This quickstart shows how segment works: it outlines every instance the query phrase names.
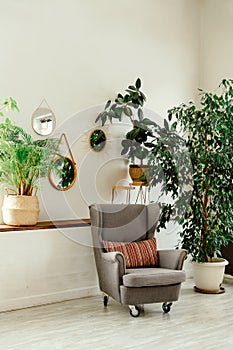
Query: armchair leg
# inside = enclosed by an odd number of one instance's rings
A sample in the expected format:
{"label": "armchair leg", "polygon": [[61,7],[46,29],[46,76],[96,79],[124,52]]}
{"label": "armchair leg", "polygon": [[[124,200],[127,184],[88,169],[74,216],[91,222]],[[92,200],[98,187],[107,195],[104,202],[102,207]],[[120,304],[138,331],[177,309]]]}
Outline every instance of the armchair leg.
{"label": "armchair leg", "polygon": [[162,310],[163,308],[164,313],[166,313],[170,312],[172,304],[170,301],[170,303],[166,302],[165,301],[162,305]]}
{"label": "armchair leg", "polygon": [[107,294],[103,293],[103,303],[106,308],[108,304],[109,296]]}
{"label": "armchair leg", "polygon": [[140,310],[137,306],[133,305],[129,305],[130,313],[131,316],[134,317],[138,317],[140,314]]}

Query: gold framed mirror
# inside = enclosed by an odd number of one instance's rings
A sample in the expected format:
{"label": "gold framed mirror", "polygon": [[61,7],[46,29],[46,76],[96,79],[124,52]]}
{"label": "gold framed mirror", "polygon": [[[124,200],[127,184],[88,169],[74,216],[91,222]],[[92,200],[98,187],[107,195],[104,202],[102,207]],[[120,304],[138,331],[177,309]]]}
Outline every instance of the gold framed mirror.
{"label": "gold framed mirror", "polygon": [[49,173],[49,180],[52,186],[58,190],[63,191],[70,189],[74,184],[76,180],[77,176],[77,172],[76,165],[74,161],[68,157],[58,156],[53,161],[53,165],[51,170]]}
{"label": "gold framed mirror", "polygon": [[106,134],[102,129],[98,128],[99,129],[94,129],[89,135],[89,140],[88,138],[90,148],[94,151],[97,152],[99,152],[103,150],[106,145],[107,138]]}

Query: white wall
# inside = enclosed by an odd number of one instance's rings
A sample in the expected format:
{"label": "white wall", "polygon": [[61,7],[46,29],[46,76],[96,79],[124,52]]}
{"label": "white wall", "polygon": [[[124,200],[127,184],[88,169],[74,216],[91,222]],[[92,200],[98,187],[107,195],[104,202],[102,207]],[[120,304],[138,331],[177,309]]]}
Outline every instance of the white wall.
{"label": "white wall", "polygon": [[[7,2],[0,0],[1,9],[0,16],[1,45],[2,47],[0,60],[1,98],[11,95],[17,100],[21,111],[12,117],[32,134],[30,116],[45,97],[57,117],[56,134],[65,130],[71,143],[79,174],[86,151],[88,154],[87,137],[88,130],[95,127],[94,120],[97,112],[95,108],[86,114],[85,110],[93,106],[102,104],[110,97],[114,98],[116,93],[123,90],[139,76],[143,82],[143,89],[148,98],[147,106],[164,117],[168,108],[194,97],[194,91],[198,83],[199,47],[197,26],[198,22],[198,3],[194,0],[147,0],[142,3],[140,0],[83,0],[45,0],[37,1],[27,0],[17,1],[11,0]],[[88,192],[87,197],[91,199],[90,181],[86,175],[86,182],[81,190],[78,181],[73,189],[64,194],[50,190],[55,199],[51,208],[57,211],[57,218],[76,216],[76,213],[63,213],[59,200],[63,195],[74,207],[79,208],[79,216],[88,215],[87,202],[80,192],[85,188]],[[107,178],[95,183],[100,196],[106,201],[111,185],[107,181],[111,176],[112,164],[108,166]],[[99,166],[110,158],[116,147],[113,145],[99,155],[91,154],[90,161],[98,162]],[[41,206],[40,221],[48,218],[47,209]],[[45,200],[48,208],[49,198]]]}
{"label": "white wall", "polygon": [[[1,44],[0,67],[0,99],[11,96],[17,100],[21,113],[12,115],[13,119],[36,137],[31,127],[31,116],[44,97],[56,115],[57,123],[56,136],[65,131],[70,142],[78,171],[78,180],[68,192],[59,192],[52,188],[46,179],[41,182],[40,205],[41,209],[40,220],[87,217],[89,203],[98,200],[110,200],[111,185],[127,177],[127,165],[119,159],[119,136],[123,134],[127,125],[106,127],[109,141],[105,149],[99,154],[95,154],[89,150],[87,140],[89,131],[95,127],[94,121],[100,107],[108,98],[114,98],[116,93],[123,90],[139,76],[143,82],[143,90],[148,98],[147,107],[156,112],[164,119],[168,108],[195,97],[199,79],[199,2],[195,0],[99,0],[12,0],[6,1],[0,0],[0,22]],[[82,243],[72,243],[56,231],[8,233],[0,235],[1,259],[0,272],[3,285],[0,297],[2,301],[0,308],[27,306],[31,303],[39,303],[60,300],[69,296],[82,296],[82,290],[87,294],[95,291],[96,286],[95,271],[90,251],[85,251]],[[161,237],[159,245],[163,248],[173,246],[176,239],[175,227],[171,227],[167,233]],[[85,229],[78,229],[78,235],[85,234]]]}
{"label": "white wall", "polygon": [[216,90],[219,84],[223,78],[233,78],[233,47],[232,43],[233,31],[233,0],[201,0],[200,3],[201,16],[200,21],[201,62],[200,83],[200,87],[211,91]]}
{"label": "white wall", "polygon": [[98,293],[97,279],[92,249],[86,244],[90,242],[90,228],[70,228],[68,229],[57,229],[30,231],[0,232],[0,278],[1,282],[0,295],[0,311],[11,310],[26,307],[93,295]]}
{"label": "white wall", "polygon": [[31,114],[44,97],[55,111],[59,125],[73,113],[93,105],[102,103],[109,97],[114,97],[116,92],[121,90],[140,76],[144,83],[144,89],[148,96],[148,105],[160,113],[165,113],[168,107],[193,95],[193,89],[197,83],[197,75],[198,37],[197,33],[198,9],[196,0],[145,0],[142,5],[141,0],[69,0],[65,2],[61,0],[21,1],[11,0],[7,2],[1,1],[0,25],[2,36],[0,65],[1,87],[1,96],[13,95],[18,101],[21,109],[22,124],[26,124],[31,131],[29,122]]}

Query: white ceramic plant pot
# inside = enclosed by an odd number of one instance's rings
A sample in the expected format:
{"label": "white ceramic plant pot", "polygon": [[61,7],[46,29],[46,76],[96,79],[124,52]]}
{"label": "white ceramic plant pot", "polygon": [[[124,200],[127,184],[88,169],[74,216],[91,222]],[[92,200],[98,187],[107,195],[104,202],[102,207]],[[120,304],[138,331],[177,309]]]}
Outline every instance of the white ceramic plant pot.
{"label": "white ceramic plant pot", "polygon": [[206,262],[202,263],[194,262],[192,263],[193,267],[194,280],[196,289],[202,292],[209,293],[217,293],[221,292],[221,284],[223,280],[224,277],[225,267],[228,263],[228,261],[222,258],[214,258],[213,257],[212,262]]}
{"label": "white ceramic plant pot", "polygon": [[37,196],[25,196],[9,195],[5,195],[4,197],[2,211],[3,220],[5,224],[13,226],[36,225],[38,220],[39,212],[39,204]]}

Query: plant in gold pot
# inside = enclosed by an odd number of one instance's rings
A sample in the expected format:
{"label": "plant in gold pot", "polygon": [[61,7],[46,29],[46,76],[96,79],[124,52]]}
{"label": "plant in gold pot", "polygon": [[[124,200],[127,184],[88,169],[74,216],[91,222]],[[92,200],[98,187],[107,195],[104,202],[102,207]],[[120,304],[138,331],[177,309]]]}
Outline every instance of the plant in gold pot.
{"label": "plant in gold pot", "polygon": [[129,85],[125,94],[118,93],[114,101],[108,100],[103,111],[98,115],[95,122],[101,121],[103,127],[107,121],[113,122],[115,120],[121,122],[124,116],[128,117],[133,128],[126,133],[125,137],[122,141],[122,155],[126,155],[131,162],[129,172],[134,183],[140,181],[147,183],[146,172],[144,171],[148,168],[147,163],[147,157],[149,150],[146,144],[153,135],[150,126],[149,119],[144,117],[143,107],[146,100],[146,96],[141,90],[141,81],[139,77],[133,85]]}
{"label": "plant in gold pot", "polygon": [[[172,204],[164,202],[162,197],[170,197],[177,202],[178,192],[182,191],[182,196],[179,197],[179,203],[183,202],[188,195],[188,191],[179,184],[179,170],[182,166],[177,167],[177,163],[182,163],[188,164],[188,157],[182,153],[183,145],[183,140],[171,127],[165,118],[163,126],[159,125],[156,121],[144,116],[146,113],[142,108],[146,99],[145,95],[141,90],[141,81],[138,77],[134,85],[129,85],[124,96],[119,92],[113,104],[110,99],[106,104],[105,109],[96,117],[96,122],[101,121],[103,126],[108,120],[112,123],[114,119],[121,122],[124,116],[129,117],[132,127],[126,134],[124,138],[121,142],[122,148],[121,154],[127,156],[133,164],[130,164],[130,173],[134,184],[142,184],[153,186],[161,185],[161,190],[158,202],[161,208],[161,213],[159,223],[157,227],[158,232],[162,228],[166,228],[166,223],[170,220],[173,210]],[[132,169],[136,170],[138,176],[132,177]],[[135,164],[134,161],[139,161],[139,164]],[[177,155],[179,155],[179,160],[177,161]]]}
{"label": "plant in gold pot", "polygon": [[57,148],[58,140],[49,138],[45,139],[35,140],[19,126],[7,118],[4,122],[0,124],[0,182],[6,186],[8,194],[5,195],[2,210],[4,223],[10,225],[34,225],[38,222],[39,206],[36,194],[39,186],[39,178],[46,176],[52,165],[52,160]]}

